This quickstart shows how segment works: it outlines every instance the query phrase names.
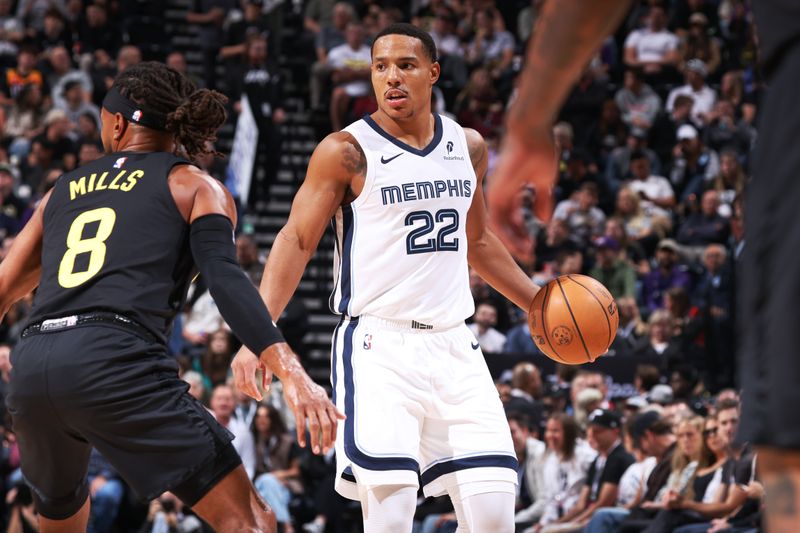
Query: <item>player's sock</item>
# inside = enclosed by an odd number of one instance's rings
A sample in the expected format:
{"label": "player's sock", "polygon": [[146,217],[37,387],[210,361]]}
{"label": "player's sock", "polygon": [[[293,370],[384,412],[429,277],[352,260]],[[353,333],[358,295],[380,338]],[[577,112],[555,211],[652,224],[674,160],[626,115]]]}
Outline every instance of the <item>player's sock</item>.
{"label": "player's sock", "polygon": [[359,497],[362,506],[364,529],[364,533],[408,533],[412,532],[413,518],[417,501],[417,488],[409,485],[393,485],[364,487],[359,484]]}
{"label": "player's sock", "polygon": [[467,483],[454,487],[448,491],[454,506],[458,522],[456,533],[478,533],[490,531],[494,533],[513,533],[515,528],[514,521],[514,510],[516,495],[514,483],[504,481],[500,482],[477,482]]}

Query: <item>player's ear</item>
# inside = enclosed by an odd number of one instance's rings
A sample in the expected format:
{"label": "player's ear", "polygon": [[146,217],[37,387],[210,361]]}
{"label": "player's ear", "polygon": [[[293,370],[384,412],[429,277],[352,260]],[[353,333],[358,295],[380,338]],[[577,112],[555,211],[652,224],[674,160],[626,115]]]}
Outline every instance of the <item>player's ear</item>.
{"label": "player's ear", "polygon": [[112,139],[118,141],[123,137],[128,126],[127,120],[119,112],[114,114],[113,122]]}
{"label": "player's ear", "polygon": [[434,61],[431,66],[431,71],[430,69],[431,77],[431,81],[432,85],[436,83],[438,80],[440,75],[441,69],[440,65],[438,61]]}

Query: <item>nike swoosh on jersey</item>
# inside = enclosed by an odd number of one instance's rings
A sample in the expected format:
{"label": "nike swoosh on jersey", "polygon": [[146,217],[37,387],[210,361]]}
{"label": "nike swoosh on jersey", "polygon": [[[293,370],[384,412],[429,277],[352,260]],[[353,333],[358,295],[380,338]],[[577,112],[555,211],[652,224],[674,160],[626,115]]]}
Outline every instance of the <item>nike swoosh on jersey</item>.
{"label": "nike swoosh on jersey", "polygon": [[476,350],[480,348],[480,344],[478,343],[471,343],[472,349],[475,350]]}
{"label": "nike swoosh on jersey", "polygon": [[381,158],[381,162],[384,164],[386,164],[390,162],[400,156],[404,154],[402,152],[390,158],[388,158],[388,159],[383,156]]}

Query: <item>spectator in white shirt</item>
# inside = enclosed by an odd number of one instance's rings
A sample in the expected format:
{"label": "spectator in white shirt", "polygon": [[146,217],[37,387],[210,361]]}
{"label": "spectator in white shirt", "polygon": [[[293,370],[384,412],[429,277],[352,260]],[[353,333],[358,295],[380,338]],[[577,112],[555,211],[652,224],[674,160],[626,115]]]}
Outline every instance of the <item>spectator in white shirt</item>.
{"label": "spectator in white shirt", "polygon": [[328,55],[328,63],[332,71],[332,80],[335,85],[331,98],[330,111],[330,118],[333,131],[339,131],[343,127],[348,108],[352,99],[366,96],[370,93],[371,87],[369,82],[371,57],[370,48],[364,44],[364,30],[361,24],[353,22],[348,24],[345,32],[346,42],[331,49]]}
{"label": "spectator in white shirt", "polygon": [[638,194],[644,202],[651,204],[664,209],[668,209],[675,205],[675,196],[671,185],[668,179],[664,177],[650,174],[650,164],[645,152],[637,151],[631,155],[630,169],[633,179],[627,183],[626,187]]}
{"label": "spectator in white shirt", "polygon": [[252,479],[255,473],[256,459],[255,447],[253,435],[247,423],[235,417],[234,412],[236,407],[233,390],[227,385],[219,385],[214,388],[210,402],[211,411],[218,422],[232,433],[234,437],[232,444],[239,455],[249,478]]}
{"label": "spectator in white shirt", "polygon": [[493,327],[497,321],[497,310],[493,304],[488,302],[483,302],[477,305],[473,323],[468,326],[477,339],[482,351],[490,353],[497,353],[501,352],[505,341],[505,336]]}
{"label": "spectator in white shirt", "polygon": [[661,82],[673,75],[676,66],[680,60],[678,37],[666,29],[667,18],[664,7],[660,5],[653,5],[650,9],[647,22],[647,27],[631,32],[624,44],[624,62],[629,66],[638,66],[642,68],[648,79]]}
{"label": "spectator in white shirt", "polygon": [[674,89],[669,93],[666,106],[668,113],[672,111],[675,100],[679,95],[685,95],[690,96],[693,100],[693,104],[691,114],[693,121],[700,125],[706,124],[709,121],[707,117],[712,110],[716,101],[716,92],[705,83],[705,79],[707,75],[707,71],[705,63],[699,59],[693,59],[687,62],[685,69],[685,78],[686,84]]}

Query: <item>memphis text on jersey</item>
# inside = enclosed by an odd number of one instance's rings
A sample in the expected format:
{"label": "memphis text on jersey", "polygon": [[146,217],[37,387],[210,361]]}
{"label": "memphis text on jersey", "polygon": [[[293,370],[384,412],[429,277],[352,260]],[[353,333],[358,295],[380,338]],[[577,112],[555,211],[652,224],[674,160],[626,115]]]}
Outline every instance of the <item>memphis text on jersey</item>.
{"label": "memphis text on jersey", "polygon": [[471,189],[472,185],[470,180],[455,179],[453,180],[440,180],[413,182],[381,187],[381,195],[383,205],[392,205],[396,203],[419,200],[425,200],[435,198],[439,198],[443,195],[451,197],[471,197]]}
{"label": "memphis text on jersey", "polygon": [[75,179],[69,182],[70,200],[75,200],[78,196],[83,196],[89,193],[105,190],[117,190],[125,192],[131,191],[138,182],[144,175],[144,171],[140,170],[129,171],[124,169],[95,173]]}

